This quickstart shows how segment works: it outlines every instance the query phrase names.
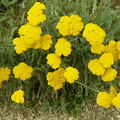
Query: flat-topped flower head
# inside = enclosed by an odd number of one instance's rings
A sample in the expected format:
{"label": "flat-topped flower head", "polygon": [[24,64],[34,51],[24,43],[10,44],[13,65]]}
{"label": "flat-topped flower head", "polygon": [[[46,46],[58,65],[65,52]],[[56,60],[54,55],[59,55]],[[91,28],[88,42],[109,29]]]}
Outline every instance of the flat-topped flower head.
{"label": "flat-topped flower head", "polygon": [[120,93],[118,93],[116,97],[113,98],[112,102],[115,107],[120,109]]}
{"label": "flat-topped flower head", "polygon": [[52,36],[49,34],[45,34],[45,35],[40,37],[40,39],[33,44],[32,44],[31,48],[38,49],[39,48],[44,50],[48,50],[51,46],[52,42],[52,38],[51,40]]}
{"label": "flat-topped flower head", "polygon": [[31,45],[40,39],[40,35],[42,34],[42,31],[40,27],[38,26],[33,26],[28,23],[26,24],[21,26],[18,32],[21,36],[24,36],[24,42],[29,45],[30,44]]}
{"label": "flat-topped flower head", "polygon": [[45,5],[39,2],[36,2],[29,10],[27,13],[28,14],[27,19],[31,25],[37,26],[40,22],[41,23],[46,20],[46,15],[43,14],[43,10],[45,9]]}
{"label": "flat-topped flower head", "polygon": [[106,108],[109,108],[112,104],[113,97],[111,96],[112,95],[106,92],[99,92],[97,95],[97,101],[96,101],[98,105]]}
{"label": "flat-topped flower head", "polygon": [[73,35],[74,36],[78,35],[80,31],[83,31],[81,30],[85,27],[84,26],[83,22],[81,22],[82,18],[77,15],[72,14],[70,17],[66,16],[62,16],[59,21],[56,27],[59,31],[59,33],[63,35],[64,36],[69,35]]}
{"label": "flat-topped flower head", "polygon": [[118,61],[119,59],[119,50],[117,48],[118,43],[116,41],[112,40],[108,42],[110,43],[107,45],[105,45],[105,48],[103,52],[105,53],[109,53],[108,52],[112,54],[114,58],[114,61]]}
{"label": "flat-topped flower head", "polygon": [[113,81],[115,78],[117,74],[117,73],[116,69],[109,67],[109,69],[108,67],[103,75],[101,75],[103,81],[107,82],[108,81]]}
{"label": "flat-topped flower head", "polygon": [[97,43],[103,43],[104,38],[106,35],[104,31],[105,30],[101,30],[103,29],[101,28],[95,24],[91,23],[88,23],[85,27],[85,28],[82,35],[85,39],[86,38],[87,41],[90,42],[91,45]]}
{"label": "flat-topped flower head", "polygon": [[65,69],[64,77],[67,79],[67,82],[71,83],[75,83],[73,82],[79,78],[79,73],[77,69],[72,67],[69,67]]}
{"label": "flat-topped flower head", "polygon": [[53,72],[49,72],[47,73],[47,77],[48,85],[51,85],[55,90],[59,89],[63,87],[63,83],[66,81],[66,77],[65,79],[64,74],[65,70],[63,68],[59,68],[59,69]]}
{"label": "flat-topped flower head", "polygon": [[32,67],[27,65],[26,63],[22,62],[17,65],[19,66],[15,66],[13,69],[13,72],[15,76],[15,78],[21,78],[21,80],[26,80],[31,77],[31,73],[33,72],[33,68]]}
{"label": "flat-topped flower head", "polygon": [[14,94],[11,95],[12,102],[13,101],[15,101],[17,103],[24,103],[24,96],[23,98],[24,94],[24,91],[22,90],[17,90],[19,91],[15,91]]}
{"label": "flat-topped flower head", "polygon": [[11,71],[8,67],[4,68],[2,68],[4,67],[0,68],[0,83],[5,80],[6,82],[9,78],[9,75]]}
{"label": "flat-topped flower head", "polygon": [[59,38],[55,46],[55,53],[59,56],[64,55],[62,56],[67,56],[71,54],[71,50],[72,51],[70,42],[68,41],[64,38],[60,38],[60,40]]}
{"label": "flat-topped flower head", "polygon": [[91,45],[91,49],[90,49],[92,53],[101,54],[104,50],[105,48],[103,44],[101,43],[96,43]]}
{"label": "flat-topped flower head", "polygon": [[111,64],[112,66],[114,62],[114,58],[112,54],[110,53],[106,53],[102,54],[103,55],[99,58],[99,62],[103,65],[103,67],[107,68],[111,66]]}
{"label": "flat-topped flower head", "polygon": [[94,74],[99,76],[104,74],[105,70],[105,69],[101,63],[100,64],[99,59],[92,59],[94,60],[90,60],[88,64],[88,67],[90,71]]}
{"label": "flat-topped flower head", "polygon": [[54,69],[56,69],[60,67],[61,60],[59,56],[54,53],[49,53],[51,54],[48,54],[46,58],[47,60],[47,64],[48,64]]}
{"label": "flat-topped flower head", "polygon": [[46,50],[48,50],[51,46],[52,42],[53,43],[51,38],[53,37],[49,34],[45,34],[44,36],[41,36],[40,40],[41,38],[41,47],[39,48]]}
{"label": "flat-topped flower head", "polygon": [[31,47],[31,45],[26,44],[24,41],[24,36],[20,36],[20,38],[16,37],[13,41],[13,45],[15,45],[14,49],[16,50],[16,53],[21,54],[19,53],[23,53],[21,52],[28,50],[26,49]]}

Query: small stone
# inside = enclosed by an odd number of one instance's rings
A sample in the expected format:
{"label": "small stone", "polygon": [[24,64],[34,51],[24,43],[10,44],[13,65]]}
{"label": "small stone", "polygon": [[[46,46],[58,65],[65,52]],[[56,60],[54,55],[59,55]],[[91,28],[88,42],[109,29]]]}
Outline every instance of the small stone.
{"label": "small stone", "polygon": [[58,120],[58,118],[56,117],[51,117],[53,118],[49,118],[49,120]]}
{"label": "small stone", "polygon": [[114,120],[113,116],[112,118],[111,116],[111,120]]}
{"label": "small stone", "polygon": [[74,118],[72,117],[70,117],[69,120],[74,120]]}

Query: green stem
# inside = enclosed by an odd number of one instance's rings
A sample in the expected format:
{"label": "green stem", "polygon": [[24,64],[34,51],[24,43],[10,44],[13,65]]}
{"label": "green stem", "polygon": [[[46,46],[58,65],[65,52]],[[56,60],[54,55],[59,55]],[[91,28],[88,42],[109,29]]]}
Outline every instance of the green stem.
{"label": "green stem", "polygon": [[92,90],[96,92],[101,92],[99,91],[94,89],[78,81],[74,81],[77,83],[83,86]]}

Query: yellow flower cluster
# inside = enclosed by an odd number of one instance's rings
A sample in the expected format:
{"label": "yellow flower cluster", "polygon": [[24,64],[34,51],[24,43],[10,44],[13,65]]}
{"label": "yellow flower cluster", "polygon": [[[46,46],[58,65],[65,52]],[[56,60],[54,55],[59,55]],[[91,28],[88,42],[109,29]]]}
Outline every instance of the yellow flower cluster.
{"label": "yellow flower cluster", "polygon": [[77,69],[72,67],[68,67],[67,69],[66,67],[66,70],[64,74],[64,76],[67,80],[67,82],[71,83],[75,83],[73,82],[79,78],[79,73]]}
{"label": "yellow flower cluster", "polygon": [[19,66],[15,66],[13,69],[13,72],[15,76],[15,78],[21,78],[23,81],[31,77],[31,73],[33,72],[33,68],[30,66],[29,66],[23,62],[22,62],[17,65]]}
{"label": "yellow flower cluster", "polygon": [[92,23],[88,23],[85,27],[85,28],[82,35],[85,39],[86,38],[87,41],[91,43],[89,44],[103,43],[104,38],[106,35],[104,31],[98,26],[97,25]]}
{"label": "yellow flower cluster", "polygon": [[107,68],[111,66],[111,64],[112,66],[114,62],[113,55],[110,53],[106,53],[102,54],[103,55],[99,58],[99,62],[104,66],[102,67]]}
{"label": "yellow flower cluster", "polygon": [[51,35],[47,34],[43,36],[41,36],[42,32],[41,28],[38,26],[37,25],[45,20],[46,20],[46,16],[43,13],[42,9],[46,9],[45,8],[44,4],[39,3],[41,2],[36,2],[32,8],[28,11],[28,14],[27,19],[30,21],[26,24],[21,26],[18,32],[20,35],[20,37],[18,37],[13,40],[13,44],[15,45],[14,49],[17,51],[15,52],[19,54],[22,53],[24,50],[25,52],[28,48],[32,48],[37,49],[39,48],[41,49],[48,50],[51,46],[52,42],[51,38],[53,37]]}
{"label": "yellow flower cluster", "polygon": [[110,67],[106,69],[105,73],[101,76],[103,81],[107,82],[108,81],[113,81],[115,78],[117,74],[117,73],[116,69]]}
{"label": "yellow flower cluster", "polygon": [[47,55],[46,59],[48,60],[47,63],[48,64],[54,69],[56,69],[60,67],[61,60],[59,56],[54,53],[51,53]]}
{"label": "yellow flower cluster", "polygon": [[115,96],[112,101],[112,102],[115,107],[120,109],[120,93],[118,93],[116,98]]}
{"label": "yellow flower cluster", "polygon": [[85,28],[82,35],[85,39],[86,37],[86,39],[91,45],[91,52],[94,53],[101,54],[104,50],[104,45],[102,44],[105,36],[106,36],[105,32],[101,29],[103,28],[101,28],[95,24],[91,23],[88,23],[85,27]]}
{"label": "yellow flower cluster", "polygon": [[0,68],[0,87],[1,89],[2,81],[6,80],[6,82],[9,78],[9,75],[11,71],[10,69],[7,68],[9,67],[3,68],[4,67]]}
{"label": "yellow flower cluster", "polygon": [[69,67],[64,70],[64,69],[60,67],[59,69],[53,72],[48,72],[46,76],[47,77],[48,85],[51,85],[55,90],[59,89],[63,87],[63,83],[67,80],[67,82],[71,83],[75,83],[73,82],[78,79],[79,75],[79,73],[77,69],[72,67]]}
{"label": "yellow flower cluster", "polygon": [[88,67],[91,72],[96,75],[100,76],[101,74],[102,80],[106,82],[106,81],[110,81],[114,80],[117,74],[117,73],[116,69],[112,68],[111,66],[114,62],[113,57],[111,53],[105,53],[98,59],[90,60],[88,64]]}
{"label": "yellow flower cluster", "polygon": [[47,77],[48,85],[51,85],[55,90],[59,89],[63,87],[63,83],[66,81],[66,77],[65,79],[64,74],[65,70],[63,68],[59,68],[59,69],[53,72],[48,72],[48,73],[46,77]]}
{"label": "yellow flower cluster", "polygon": [[71,54],[71,50],[72,51],[70,42],[68,41],[64,38],[59,38],[61,39],[58,39],[57,43],[55,45],[55,53],[51,53],[47,55],[46,60],[47,58],[47,64],[48,64],[54,69],[56,69],[60,67],[61,60],[60,57],[62,55],[67,56]]}
{"label": "yellow flower cluster", "polygon": [[[115,97],[116,99],[116,92],[114,87],[112,85],[110,88],[111,92],[110,93],[104,92],[99,92],[97,96],[97,101],[96,101],[99,106],[104,106],[102,107],[108,108],[112,105],[114,105],[114,101],[113,101]],[[116,103],[116,102],[115,101],[115,103]]]}
{"label": "yellow flower cluster", "polygon": [[119,59],[120,49],[119,51],[120,43],[120,42],[116,42],[113,40],[112,40],[108,42],[110,43],[109,44],[105,46],[105,48],[103,52],[105,53],[109,53],[108,52],[112,54],[114,58],[114,61],[118,61]]}
{"label": "yellow flower cluster", "polygon": [[23,98],[24,94],[24,91],[20,90],[16,91],[15,90],[14,94],[11,95],[12,102],[13,101],[15,101],[17,103],[24,103],[24,96]]}
{"label": "yellow flower cluster", "polygon": [[104,51],[105,47],[102,43],[95,43],[91,45],[91,49],[90,49],[92,53],[95,53],[100,54]]}
{"label": "yellow flower cluster", "polygon": [[70,17],[66,16],[62,16],[59,21],[56,27],[59,31],[59,33],[63,35],[64,36],[69,35],[73,35],[74,36],[78,35],[80,31],[83,31],[81,30],[85,27],[84,26],[83,22],[81,22],[82,18],[77,15],[72,14]]}
{"label": "yellow flower cluster", "polygon": [[[55,45],[55,53],[51,53],[47,55],[46,60],[47,58],[47,64],[48,64],[54,69],[59,69],[53,72],[48,72],[47,76],[48,84],[49,85],[50,85],[56,90],[62,88],[64,82],[67,80],[67,82],[71,83],[75,83],[73,82],[78,79],[79,75],[79,73],[77,69],[72,67],[65,68],[67,69],[65,71],[64,69],[60,67],[61,61],[61,55],[66,56],[70,55],[72,50],[71,47],[71,45],[69,41],[68,41],[64,38],[60,38]],[[56,27],[59,31],[59,33],[63,35],[64,36],[68,35],[72,35],[74,36],[78,35],[81,30],[83,29],[84,25],[81,21],[83,19],[81,18],[77,15],[71,15],[70,17],[66,16],[61,17],[59,22]],[[59,71],[61,71],[62,70],[61,74]]]}
{"label": "yellow flower cluster", "polygon": [[97,96],[97,104],[100,106],[104,106],[102,107],[109,108],[112,104],[112,99],[113,99],[111,95],[109,93],[105,92],[99,92]]}
{"label": "yellow flower cluster", "polygon": [[66,56],[70,55],[72,50],[71,49],[71,45],[69,41],[68,42],[65,38],[62,38],[58,39],[58,40],[55,46],[55,53],[59,56],[61,56],[63,54],[65,56]]}
{"label": "yellow flower cluster", "polygon": [[44,15],[42,10],[46,9],[45,8],[45,5],[40,3],[41,2],[37,2],[30,8],[32,9],[28,9],[30,10],[26,13],[28,14],[27,19],[28,20],[30,24],[35,26],[42,22],[46,20],[46,15]]}
{"label": "yellow flower cluster", "polygon": [[88,67],[90,71],[94,74],[100,76],[98,75],[103,75],[105,71],[105,69],[101,63],[100,64],[99,59],[93,59],[95,60],[90,60],[88,64]]}

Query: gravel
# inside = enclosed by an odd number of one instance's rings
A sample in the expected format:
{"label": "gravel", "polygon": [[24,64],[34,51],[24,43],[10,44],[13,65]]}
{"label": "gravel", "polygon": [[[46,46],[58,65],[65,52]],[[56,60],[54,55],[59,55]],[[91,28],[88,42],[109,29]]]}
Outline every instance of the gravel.
{"label": "gravel", "polygon": [[62,112],[61,110],[57,110],[55,109],[50,117],[47,113],[47,115],[42,112],[41,113],[41,108],[42,107],[38,106],[37,107],[33,109],[34,108],[29,109],[31,108],[24,108],[16,109],[16,106],[9,106],[9,107],[5,113],[4,112],[6,108],[5,107],[5,106],[0,108],[0,120],[120,120],[120,109],[118,109],[113,106],[111,106],[111,107],[107,109],[103,107],[97,105],[95,100],[91,100],[87,102],[86,103],[83,108],[80,108],[78,112],[82,113],[81,114],[75,118],[72,116],[68,116],[67,112]]}

